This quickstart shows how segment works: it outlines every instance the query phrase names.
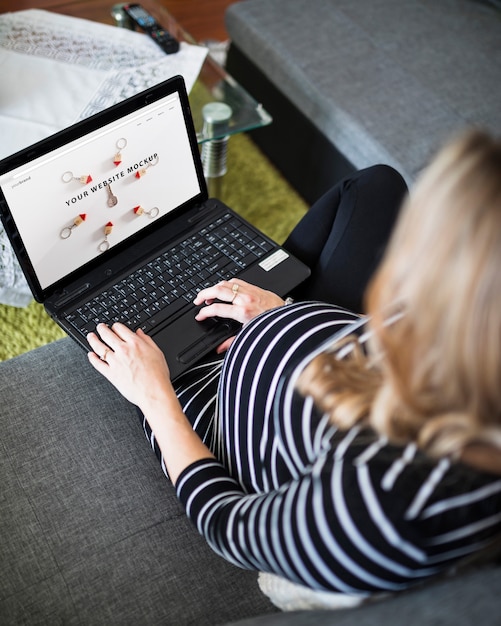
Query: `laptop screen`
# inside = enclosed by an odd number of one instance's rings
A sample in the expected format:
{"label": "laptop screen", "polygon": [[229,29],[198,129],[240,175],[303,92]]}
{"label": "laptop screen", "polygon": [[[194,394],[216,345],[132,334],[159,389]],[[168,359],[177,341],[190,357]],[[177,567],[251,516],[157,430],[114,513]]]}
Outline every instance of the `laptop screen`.
{"label": "laptop screen", "polygon": [[113,248],[199,195],[202,191],[183,111],[181,94],[175,90],[164,97],[133,111],[8,171],[0,177],[0,187],[38,283],[45,290],[88,263],[110,252]]}

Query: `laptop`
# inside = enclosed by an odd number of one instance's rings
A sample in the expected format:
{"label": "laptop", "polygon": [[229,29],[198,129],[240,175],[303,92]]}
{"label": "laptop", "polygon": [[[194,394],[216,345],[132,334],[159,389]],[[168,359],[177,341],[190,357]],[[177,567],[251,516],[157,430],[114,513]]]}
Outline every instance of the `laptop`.
{"label": "laptop", "polygon": [[122,321],[134,329],[143,328],[164,351],[174,380],[240,328],[233,320],[218,319],[196,322],[193,300],[201,288],[235,276],[284,296],[310,275],[307,267],[220,201],[208,196],[184,79],[178,75],[20,151],[0,161],[0,213],[4,227],[35,299],[43,304],[49,315],[85,350],[90,350],[85,336],[100,322]]}

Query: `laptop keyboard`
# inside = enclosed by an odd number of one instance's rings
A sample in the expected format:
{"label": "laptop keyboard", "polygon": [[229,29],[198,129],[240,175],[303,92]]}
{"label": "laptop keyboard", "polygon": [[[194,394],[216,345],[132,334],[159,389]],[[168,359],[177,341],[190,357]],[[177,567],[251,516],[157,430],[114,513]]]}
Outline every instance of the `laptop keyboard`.
{"label": "laptop keyboard", "polygon": [[141,328],[146,332],[178,313],[188,303],[192,303],[198,291],[220,281],[229,279],[272,250],[271,244],[257,233],[250,229],[234,214],[226,213],[195,234],[178,243],[174,246],[76,309],[66,316],[75,328],[85,335],[102,322],[111,324],[118,320],[133,329]]}

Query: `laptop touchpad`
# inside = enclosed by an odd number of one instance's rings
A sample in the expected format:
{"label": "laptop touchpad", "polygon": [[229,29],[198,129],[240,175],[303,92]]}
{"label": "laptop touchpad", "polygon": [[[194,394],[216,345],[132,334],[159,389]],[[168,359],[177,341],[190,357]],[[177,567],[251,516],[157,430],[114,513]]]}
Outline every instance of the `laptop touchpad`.
{"label": "laptop touchpad", "polygon": [[182,364],[188,364],[198,359],[212,349],[216,347],[224,340],[235,335],[241,329],[241,323],[228,319],[217,320],[205,334],[181,352],[179,354],[177,358]]}

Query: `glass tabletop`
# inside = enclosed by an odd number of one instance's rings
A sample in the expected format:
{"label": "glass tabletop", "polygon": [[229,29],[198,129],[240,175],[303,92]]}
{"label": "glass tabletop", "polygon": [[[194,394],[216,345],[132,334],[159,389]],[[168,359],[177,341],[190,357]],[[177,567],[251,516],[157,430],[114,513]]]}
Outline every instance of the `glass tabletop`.
{"label": "glass tabletop", "polygon": [[[209,54],[204,61],[200,74],[189,95],[198,142],[202,143],[209,140],[221,138],[225,136],[255,129],[271,123],[272,119],[268,112],[242,87]],[[196,45],[198,44],[191,36],[174,18],[164,7],[152,0],[145,0],[140,4],[157,19],[161,26],[181,41]],[[221,103],[228,106],[231,116],[226,124],[218,125],[212,125],[204,124],[203,110],[205,106],[214,102]],[[110,12],[117,26],[132,28],[131,24],[121,10],[123,3],[117,3],[111,8]]]}

